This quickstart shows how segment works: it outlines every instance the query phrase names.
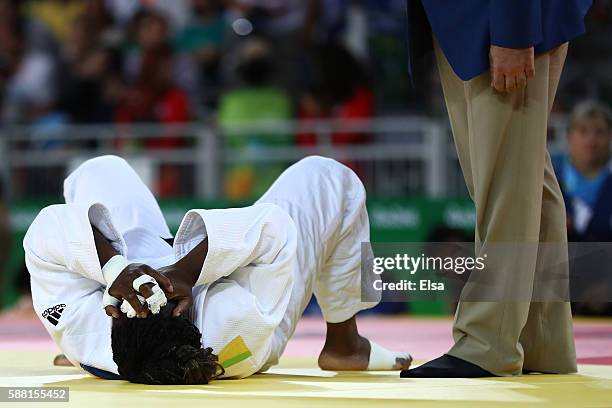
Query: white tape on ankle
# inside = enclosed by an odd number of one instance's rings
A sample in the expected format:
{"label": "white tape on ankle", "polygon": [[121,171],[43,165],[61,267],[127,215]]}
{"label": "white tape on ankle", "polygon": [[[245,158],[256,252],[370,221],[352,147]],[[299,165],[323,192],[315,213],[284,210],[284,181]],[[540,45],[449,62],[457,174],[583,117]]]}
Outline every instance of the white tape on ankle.
{"label": "white tape on ankle", "polygon": [[395,363],[397,358],[408,359],[412,359],[408,353],[397,352],[393,352],[382,347],[376,343],[370,340],[370,344],[371,348],[370,352],[369,363],[367,369],[369,371],[381,371],[394,370]]}

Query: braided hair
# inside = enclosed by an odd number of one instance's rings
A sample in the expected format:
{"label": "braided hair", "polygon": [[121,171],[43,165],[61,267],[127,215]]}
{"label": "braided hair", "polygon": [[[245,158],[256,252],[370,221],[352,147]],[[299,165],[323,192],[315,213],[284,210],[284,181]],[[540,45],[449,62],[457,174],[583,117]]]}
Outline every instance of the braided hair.
{"label": "braided hair", "polygon": [[171,301],[156,315],[151,315],[144,319],[134,318],[130,319],[123,315],[118,319],[113,319],[112,336],[112,344],[113,358],[118,367],[119,374],[125,379],[131,382],[145,384],[206,384],[222,375],[224,370],[211,348],[201,348],[201,333],[185,316],[173,317],[172,312],[176,304]]}

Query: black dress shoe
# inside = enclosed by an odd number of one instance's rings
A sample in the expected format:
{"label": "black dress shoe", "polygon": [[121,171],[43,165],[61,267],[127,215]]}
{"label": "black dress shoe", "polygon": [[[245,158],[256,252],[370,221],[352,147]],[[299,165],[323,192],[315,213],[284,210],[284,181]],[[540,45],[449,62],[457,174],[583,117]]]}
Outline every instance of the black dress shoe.
{"label": "black dress shoe", "polygon": [[496,377],[493,374],[472,363],[459,358],[445,354],[416,368],[401,371],[400,378],[469,378]]}

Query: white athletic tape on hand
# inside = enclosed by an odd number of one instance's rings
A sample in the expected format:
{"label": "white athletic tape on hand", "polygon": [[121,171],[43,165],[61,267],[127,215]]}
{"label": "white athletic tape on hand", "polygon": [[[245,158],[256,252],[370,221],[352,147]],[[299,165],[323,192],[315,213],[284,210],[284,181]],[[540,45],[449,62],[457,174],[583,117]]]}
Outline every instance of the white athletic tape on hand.
{"label": "white athletic tape on hand", "polygon": [[167,302],[167,299],[162,289],[156,284],[156,285],[152,287],[153,295],[146,299],[146,301],[152,314],[159,314],[161,307],[166,306]]}
{"label": "white athletic tape on hand", "polygon": [[109,294],[109,288],[108,285],[104,292],[103,299],[103,309],[107,306],[118,306],[121,302],[120,300],[114,297]]}
{"label": "white athletic tape on hand", "polygon": [[146,299],[146,303],[153,314],[158,314],[161,308],[167,304],[167,299],[164,292],[159,286],[156,280],[152,276],[148,275],[142,275],[133,281],[133,286],[136,291],[139,291],[141,286],[148,283],[153,283],[154,285],[151,289],[153,293],[150,297]]}
{"label": "white athletic tape on hand", "polygon": [[[167,298],[155,279],[149,275],[142,275],[133,281],[133,287],[137,292],[143,284],[152,283],[155,285],[150,290],[154,293],[147,299],[140,295],[136,295],[141,304],[147,304],[152,314],[158,314],[161,308],[167,304]],[[129,302],[124,300],[121,305],[121,311],[126,314],[128,318],[132,318],[136,317],[136,312]]]}
{"label": "white athletic tape on hand", "polygon": [[[124,299],[122,303],[121,304],[120,310],[125,314],[126,314],[128,318],[132,318],[136,317],[136,312],[135,310],[128,301]],[[145,299],[141,295],[137,295],[137,297],[140,303],[144,305]]]}
{"label": "white athletic tape on hand", "polygon": [[155,285],[159,284],[157,282],[152,276],[144,274],[140,276],[134,280],[132,285],[135,291],[139,292],[140,288],[143,284],[152,283]]}
{"label": "white athletic tape on hand", "polygon": [[120,255],[116,255],[109,259],[102,269],[102,274],[107,285],[107,288],[111,286],[121,272],[131,263],[124,257]]}

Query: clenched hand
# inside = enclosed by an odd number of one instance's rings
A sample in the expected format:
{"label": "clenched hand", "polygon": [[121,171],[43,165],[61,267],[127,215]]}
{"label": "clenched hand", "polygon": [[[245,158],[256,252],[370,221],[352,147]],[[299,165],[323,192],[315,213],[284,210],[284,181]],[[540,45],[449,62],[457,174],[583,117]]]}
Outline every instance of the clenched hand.
{"label": "clenched hand", "polygon": [[501,47],[492,45],[490,49],[490,66],[492,81],[491,86],[499,92],[511,92],[525,87],[528,80],[535,76],[534,52],[534,47],[523,49],[514,49]]}
{"label": "clenched hand", "polygon": [[[133,285],[134,280],[143,275],[148,275],[154,278],[165,293],[172,293],[174,289],[169,279],[158,271],[144,264],[129,264],[117,277],[109,289],[109,294],[120,301],[127,300],[134,309],[139,317],[144,318],[148,316],[149,310],[147,306],[140,303],[137,297],[140,293],[144,298],[148,298],[153,295],[152,284],[144,284],[140,286],[138,292],[134,290]],[[120,318],[120,313],[119,307],[109,305],[105,307],[106,314],[115,318]]]}

